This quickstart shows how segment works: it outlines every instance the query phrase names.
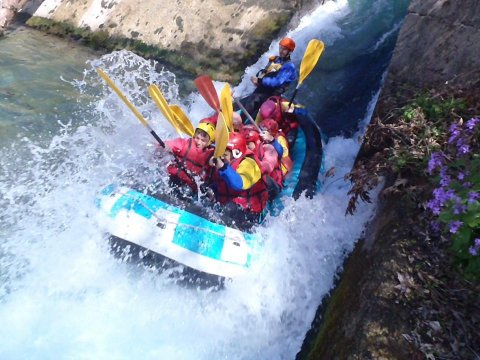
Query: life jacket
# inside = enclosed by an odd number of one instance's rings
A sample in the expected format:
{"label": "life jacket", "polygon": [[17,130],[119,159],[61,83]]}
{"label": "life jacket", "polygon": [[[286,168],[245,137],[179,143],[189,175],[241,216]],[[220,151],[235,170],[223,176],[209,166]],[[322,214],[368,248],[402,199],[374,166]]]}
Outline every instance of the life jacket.
{"label": "life jacket", "polygon": [[279,188],[283,188],[283,174],[280,161],[277,161],[277,162],[273,170],[269,173],[265,173],[263,169],[261,167],[261,161],[263,161],[265,154],[264,147],[263,149],[263,144],[260,142],[256,147],[253,154],[254,158],[259,165],[262,171],[262,178],[266,184],[265,176],[269,176],[281,187]]}
{"label": "life jacket", "polygon": [[[228,187],[227,183],[223,180],[217,171],[214,176],[214,181],[217,183],[216,196],[217,201],[221,204],[225,204],[230,201],[231,201],[239,205],[244,209],[250,212],[256,213],[260,213],[265,209],[268,198],[268,192],[264,181],[262,178],[249,189],[247,190],[236,191]],[[230,165],[235,171],[241,163],[241,161],[246,157],[242,157],[237,159],[233,159],[230,163]],[[250,154],[249,157],[253,157]],[[257,161],[255,162],[259,165]]]}
{"label": "life jacket", "polygon": [[[292,129],[299,127],[299,125],[294,114],[284,111],[282,104],[286,102],[288,107],[289,100],[286,99],[280,96],[273,96],[266,99],[269,100],[274,101],[276,105],[276,109],[274,113],[272,118],[277,121],[279,125],[279,129],[281,129],[285,135],[289,133]],[[296,106],[298,105],[293,105]]]}
{"label": "life jacket", "polygon": [[195,146],[192,137],[183,142],[182,146],[178,152],[173,152],[174,157],[175,159],[168,165],[167,170],[170,176],[177,177],[184,183],[191,187],[194,192],[197,192],[197,184],[195,180],[196,176],[204,177],[204,169],[209,159],[213,153],[213,148],[200,149]]}
{"label": "life jacket", "polygon": [[[290,156],[290,150],[288,156],[284,153],[281,159],[281,168],[283,175],[285,175],[290,172],[293,168],[293,162]],[[288,141],[285,134],[284,134],[282,130],[279,130],[275,138],[278,140],[279,137],[284,137],[288,148],[288,145],[289,147]]]}
{"label": "life jacket", "polygon": [[[262,79],[265,77],[274,77],[278,72],[284,64],[291,61],[290,56],[286,57],[274,56],[269,56],[269,62],[266,67],[257,72],[256,77]],[[276,89],[275,93],[278,94],[284,93],[287,89],[289,84],[285,84]]]}

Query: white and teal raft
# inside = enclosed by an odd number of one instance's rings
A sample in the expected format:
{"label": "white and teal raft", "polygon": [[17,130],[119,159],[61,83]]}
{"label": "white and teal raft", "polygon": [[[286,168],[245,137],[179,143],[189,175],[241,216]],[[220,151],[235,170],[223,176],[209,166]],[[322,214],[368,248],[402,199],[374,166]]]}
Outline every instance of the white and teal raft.
{"label": "white and teal raft", "polygon": [[[247,271],[261,248],[261,239],[259,234],[255,232],[255,223],[250,228],[240,227],[228,219],[212,216],[212,209],[206,209],[196,204],[186,204],[163,195],[158,192],[152,193],[144,189],[140,190],[128,186],[111,184],[102,190],[97,198],[97,205],[100,210],[100,225],[109,238],[115,252],[131,260],[154,265],[160,268],[181,268],[181,277],[187,277],[196,282],[215,282],[234,277]],[[317,188],[318,175],[322,166],[323,154],[321,131],[308,115],[297,115],[299,125],[296,138],[291,146],[291,156],[295,167],[286,178],[284,190],[269,207],[272,215],[281,211],[283,198],[287,196],[297,198],[304,192],[311,197]]]}

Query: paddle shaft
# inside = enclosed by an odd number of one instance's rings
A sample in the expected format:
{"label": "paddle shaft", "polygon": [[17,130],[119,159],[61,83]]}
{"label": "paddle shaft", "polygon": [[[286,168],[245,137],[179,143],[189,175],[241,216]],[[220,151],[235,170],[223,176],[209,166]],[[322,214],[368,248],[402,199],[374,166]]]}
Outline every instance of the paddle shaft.
{"label": "paddle shaft", "polygon": [[162,147],[165,147],[165,144],[139,112],[131,103],[114,83],[108,76],[104,71],[97,67],[97,72],[107,83],[114,91],[127,106],[134,114],[138,119],[149,131]]}
{"label": "paddle shaft", "polygon": [[161,139],[152,128],[148,125],[149,130],[151,129],[150,133],[152,134],[152,135],[163,148],[165,148],[165,144]]}
{"label": "paddle shaft", "polygon": [[241,102],[236,98],[233,98],[235,102],[239,107],[245,114],[249,120],[256,128],[259,132],[261,131],[259,127],[256,123],[255,121],[245,108]]}
{"label": "paddle shaft", "polygon": [[288,105],[288,110],[292,104],[295,97],[297,93],[298,89],[300,85],[296,87],[292,96]]}

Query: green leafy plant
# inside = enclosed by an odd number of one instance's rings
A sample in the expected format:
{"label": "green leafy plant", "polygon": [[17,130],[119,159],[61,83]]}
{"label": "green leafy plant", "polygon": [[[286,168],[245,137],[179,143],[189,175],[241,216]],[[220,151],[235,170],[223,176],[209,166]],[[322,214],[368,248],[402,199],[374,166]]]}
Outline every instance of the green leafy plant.
{"label": "green leafy plant", "polygon": [[437,94],[421,94],[406,105],[384,118],[396,120],[386,124],[378,117],[374,118],[365,133],[362,151],[365,157],[358,161],[355,167],[346,177],[353,185],[349,192],[351,196],[346,212],[351,214],[355,211],[358,200],[370,201],[369,193],[385,176],[391,184],[381,194],[403,194],[406,198],[415,202],[424,188],[415,182],[424,176],[427,160],[432,153],[442,148],[447,130],[446,126],[447,120],[467,109],[466,101],[449,96],[445,98]]}
{"label": "green leafy plant", "polygon": [[428,166],[428,173],[438,175],[435,180],[437,186],[433,191],[433,199],[428,202],[427,206],[439,220],[432,225],[452,238],[452,249],[457,263],[469,279],[480,280],[480,157],[479,152],[480,124],[480,118],[473,118],[465,123],[453,123],[450,127],[448,143],[444,150],[432,154]]}

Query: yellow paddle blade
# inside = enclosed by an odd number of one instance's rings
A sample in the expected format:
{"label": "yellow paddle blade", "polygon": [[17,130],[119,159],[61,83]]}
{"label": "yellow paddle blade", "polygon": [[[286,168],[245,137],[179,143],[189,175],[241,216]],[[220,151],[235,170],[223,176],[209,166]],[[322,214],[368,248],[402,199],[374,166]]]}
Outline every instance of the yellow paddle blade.
{"label": "yellow paddle blade", "polygon": [[300,66],[300,72],[299,79],[297,87],[301,85],[304,80],[310,73],[316,65],[320,56],[323,52],[324,48],[324,43],[317,39],[312,39],[308,44],[306,50]]}
{"label": "yellow paddle blade", "polygon": [[185,134],[191,137],[193,137],[195,130],[192,124],[185,113],[183,111],[178,105],[170,105],[170,108],[174,115],[175,120],[176,124],[181,131]]}
{"label": "yellow paddle blade", "polygon": [[221,92],[220,97],[221,110],[224,116],[225,120],[225,122],[229,131],[233,131],[233,106],[231,93],[231,89],[228,83],[226,84],[225,84]]}
{"label": "yellow paddle blade", "polygon": [[159,88],[154,84],[153,84],[148,87],[148,91],[150,95],[164,116],[170,123],[175,129],[180,136],[182,133],[181,129],[178,127],[177,122],[172,111],[169,106],[165,98]]}
{"label": "yellow paddle blade", "polygon": [[128,107],[134,114],[143,125],[149,127],[149,125],[147,122],[140,113],[126,97],[108,76],[104,71],[99,68],[96,68],[97,73],[101,76],[114,91],[120,98]]}
{"label": "yellow paddle blade", "polygon": [[229,133],[226,125],[224,116],[221,111],[219,114],[215,131],[215,144],[214,157],[217,158],[223,155],[226,149],[229,137]]}

